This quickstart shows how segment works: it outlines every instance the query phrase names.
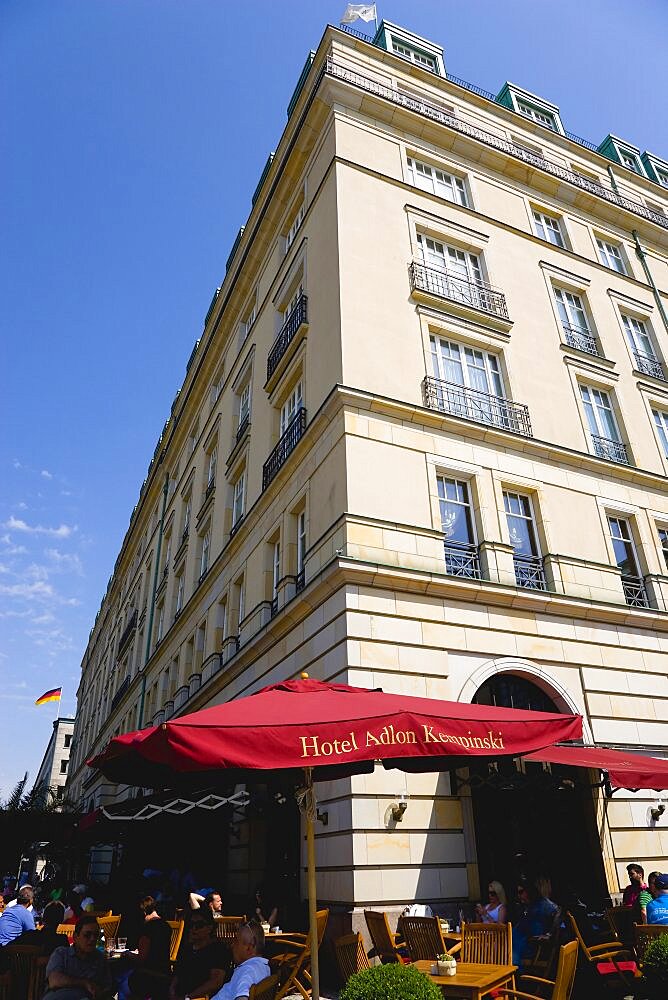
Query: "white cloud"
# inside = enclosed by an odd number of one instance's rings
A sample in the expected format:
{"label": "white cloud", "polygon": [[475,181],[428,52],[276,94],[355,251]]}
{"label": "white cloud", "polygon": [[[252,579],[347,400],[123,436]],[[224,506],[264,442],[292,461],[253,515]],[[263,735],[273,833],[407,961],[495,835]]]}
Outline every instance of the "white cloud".
{"label": "white cloud", "polygon": [[47,581],[49,576],[49,570],[46,566],[34,563],[32,563],[23,571],[23,575],[29,579]]}
{"label": "white cloud", "polygon": [[17,505],[17,509],[22,510],[27,510],[28,506],[26,502],[20,501]]}
{"label": "white cloud", "polygon": [[47,527],[40,525],[29,525],[25,521],[18,519],[11,515],[9,519],[2,525],[5,529],[22,532],[30,534],[37,534],[48,535],[54,537],[67,538],[77,530],[77,526],[70,526],[66,524],[61,524],[58,528]]}
{"label": "white cloud", "polygon": [[29,600],[53,598],[55,595],[51,585],[41,580],[37,580],[32,583],[18,583],[10,585],[0,585],[0,595],[3,596],[21,598]]}
{"label": "white cloud", "polygon": [[15,469],[19,469],[24,468],[22,464],[18,459],[14,459],[12,464]]}
{"label": "white cloud", "polygon": [[11,572],[10,568],[5,564],[1,563],[0,564],[0,574],[7,574]]}
{"label": "white cloud", "polygon": [[46,469],[42,469],[40,473],[42,477],[47,479],[49,480],[53,478],[53,474],[48,470]]}
{"label": "white cloud", "polygon": [[45,556],[51,560],[55,569],[64,572],[71,572],[83,577],[83,566],[78,555],[74,554],[63,553],[55,548],[48,548],[44,550]]}

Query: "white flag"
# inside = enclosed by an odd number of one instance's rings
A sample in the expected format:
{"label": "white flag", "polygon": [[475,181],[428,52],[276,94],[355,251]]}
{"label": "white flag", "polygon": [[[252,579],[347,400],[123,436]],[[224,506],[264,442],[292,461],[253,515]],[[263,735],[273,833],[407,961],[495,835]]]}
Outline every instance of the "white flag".
{"label": "white flag", "polygon": [[376,4],[353,4],[349,3],[341,19],[340,23],[345,24],[350,24],[359,19],[368,22],[372,20],[376,20]]}

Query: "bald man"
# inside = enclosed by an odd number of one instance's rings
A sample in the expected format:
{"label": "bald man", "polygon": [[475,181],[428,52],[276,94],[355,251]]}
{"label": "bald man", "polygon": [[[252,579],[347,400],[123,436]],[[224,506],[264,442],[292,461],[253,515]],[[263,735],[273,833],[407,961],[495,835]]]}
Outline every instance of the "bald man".
{"label": "bald man", "polygon": [[232,954],[236,967],[231,979],[214,996],[211,1000],[243,1000],[248,997],[252,986],[260,982],[270,975],[270,967],[267,959],[263,957],[264,943],[264,934],[261,926],[255,922],[248,922],[239,928],[232,944]]}

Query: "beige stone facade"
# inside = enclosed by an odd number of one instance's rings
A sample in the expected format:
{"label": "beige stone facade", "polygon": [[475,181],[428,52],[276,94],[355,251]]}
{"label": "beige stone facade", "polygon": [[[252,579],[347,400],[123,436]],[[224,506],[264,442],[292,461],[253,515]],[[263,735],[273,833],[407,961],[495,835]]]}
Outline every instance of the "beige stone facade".
{"label": "beige stone facade", "polygon": [[[305,670],[313,677],[467,702],[497,674],[529,679],[561,709],[583,713],[587,742],[664,754],[668,743],[668,492],[668,336],[662,304],[668,306],[668,193],[659,182],[565,136],[555,107],[516,89],[511,108],[445,78],[439,49],[391,26],[381,26],[377,45],[328,27],[292,104],[286,129],[261,183],[161,437],[84,656],[69,791],[87,810],[126,793],[89,774],[83,761],[118,733],[242,695]],[[451,787],[449,774],[377,773],[318,787],[319,800],[329,819],[318,833],[319,898],[348,908],[480,897],[477,836],[470,796]],[[668,824],[648,818],[657,795],[591,790],[608,889],[617,892],[629,859],[663,871],[668,854]],[[456,519],[446,493],[456,484],[469,547],[449,542]],[[401,36],[423,58],[411,61],[381,45]],[[402,824],[392,823],[389,809],[402,793],[410,800]],[[526,113],[548,107],[547,123]]]}

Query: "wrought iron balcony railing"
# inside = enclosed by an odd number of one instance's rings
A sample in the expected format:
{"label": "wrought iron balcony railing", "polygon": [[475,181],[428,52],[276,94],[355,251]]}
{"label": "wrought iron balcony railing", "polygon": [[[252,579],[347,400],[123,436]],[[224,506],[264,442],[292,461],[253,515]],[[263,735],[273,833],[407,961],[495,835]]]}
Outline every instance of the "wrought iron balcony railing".
{"label": "wrought iron balcony railing", "polygon": [[622,575],[621,579],[626,602],[631,607],[645,608],[649,607],[649,603],[644,581],[639,577],[631,575]]}
{"label": "wrought iron balcony railing", "polygon": [[666,382],[666,376],[662,364],[653,356],[634,350],[634,357],[637,370],[647,375]]}
{"label": "wrought iron balcony railing", "polygon": [[478,548],[474,545],[457,545],[444,541],[445,570],[447,574],[454,576],[480,580],[481,576]]}
{"label": "wrought iron balcony railing", "polygon": [[271,378],[286,350],[302,325],[307,323],[307,296],[302,293],[288,316],[273,345],[269,353],[267,361],[267,381]]}
{"label": "wrought iron balcony railing", "polygon": [[124,696],[130,685],[130,676],[126,676],[115,693],[111,701],[110,709],[110,713],[113,712]]}
{"label": "wrought iron balcony railing", "polygon": [[435,296],[463,304],[484,312],[496,315],[505,319],[509,319],[505,296],[501,291],[495,289],[487,283],[468,279],[437,268],[430,267],[415,261],[410,264],[409,270],[412,289],[422,291]]}
{"label": "wrought iron balcony railing", "polygon": [[325,70],[326,74],[443,125],[461,134],[465,134],[487,145],[500,150],[554,176],[664,228],[668,228],[668,216],[663,213],[649,209],[642,204],[625,197],[598,182],[567,168],[507,139],[498,136],[455,116],[443,108],[405,93],[393,87],[370,78],[336,61],[329,55]]}
{"label": "wrought iron balcony railing", "polygon": [[270,612],[272,619],[278,612],[278,596],[275,596],[270,603]]}
{"label": "wrought iron balcony railing", "polygon": [[531,423],[527,406],[465,386],[440,380],[427,376],[423,382],[423,399],[426,407],[479,423],[492,426],[528,437],[532,436]]}
{"label": "wrought iron balcony railing", "polygon": [[592,434],[591,437],[595,455],[600,458],[626,465],[630,464],[626,446],[621,442]]}
{"label": "wrought iron balcony railing", "polygon": [[302,406],[292,419],[265,463],[263,467],[263,491],[267,488],[298,443],[305,431],[306,425],[306,409]]}
{"label": "wrought iron balcony railing", "polygon": [[206,488],[204,498],[205,501],[211,496],[215,489],[215,477],[212,477],[209,481]]}
{"label": "wrought iron balcony railing", "polygon": [[540,557],[525,557],[516,555],[514,558],[514,563],[516,582],[518,587],[528,589],[543,590],[547,590],[543,561]]}
{"label": "wrought iron balcony railing", "polygon": [[588,331],[582,330],[564,323],[562,324],[565,340],[568,345],[573,348],[595,356],[600,356],[595,337],[591,335]]}
{"label": "wrought iron balcony railing", "polygon": [[305,587],[305,570],[303,567],[297,574],[295,580],[295,591],[298,595]]}

